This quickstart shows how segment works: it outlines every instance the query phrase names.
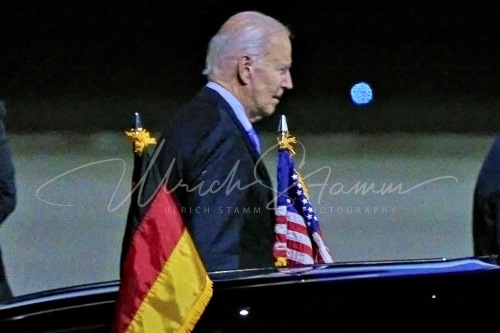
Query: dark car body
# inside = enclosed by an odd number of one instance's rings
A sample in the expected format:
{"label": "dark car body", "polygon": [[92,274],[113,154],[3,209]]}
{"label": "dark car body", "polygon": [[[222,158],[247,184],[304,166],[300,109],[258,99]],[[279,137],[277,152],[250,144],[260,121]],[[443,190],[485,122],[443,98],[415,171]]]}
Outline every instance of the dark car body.
{"label": "dark car body", "polygon": [[[500,276],[500,266],[473,258],[469,259],[339,264],[317,266],[300,269],[275,269],[220,272],[210,274],[214,282],[214,295],[194,332],[342,332],[379,331],[420,332],[473,331],[496,328],[498,310],[495,305],[500,298],[500,291],[497,287]],[[0,305],[0,332],[110,332],[118,283],[110,282],[44,292],[15,298]]]}

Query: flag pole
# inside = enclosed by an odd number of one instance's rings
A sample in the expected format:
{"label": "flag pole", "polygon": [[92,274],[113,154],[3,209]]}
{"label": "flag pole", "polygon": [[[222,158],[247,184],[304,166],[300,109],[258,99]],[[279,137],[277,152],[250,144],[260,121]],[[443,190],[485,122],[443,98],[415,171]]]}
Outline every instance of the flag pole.
{"label": "flag pole", "polygon": [[[156,144],[156,139],[150,136],[149,132],[143,128],[141,116],[139,112],[135,112],[132,118],[132,122],[130,130],[124,132],[132,142],[133,160],[133,164],[131,180],[131,184],[130,184],[132,192],[130,198],[131,206],[139,206],[139,191],[135,190],[136,185],[140,182],[144,172],[145,167],[143,162],[145,153],[147,152],[147,146],[150,145]],[[127,220],[139,220],[140,218],[138,209],[129,209],[127,217]],[[123,244],[127,244],[133,228],[126,228]],[[121,259],[121,263],[123,264],[126,252],[122,250]]]}
{"label": "flag pole", "polygon": [[279,136],[278,137],[278,148],[281,149],[287,149],[291,155],[295,155],[294,145],[296,144],[296,140],[295,137],[290,136],[288,127],[286,117],[285,115],[281,115],[281,116],[278,129]]}
{"label": "flag pole", "polygon": [[[276,215],[275,236],[273,248],[273,255],[275,259],[275,267],[288,267],[287,256],[287,244],[286,233],[287,225],[286,221],[280,220],[285,213],[276,211]],[[285,115],[281,115],[278,126],[278,135],[277,139],[278,147],[278,167],[280,164],[280,160],[283,155],[283,149],[286,149],[284,144],[288,135],[288,128]],[[278,197],[282,196],[283,189],[279,180],[278,181]],[[278,174],[278,180],[279,178],[279,172]]]}
{"label": "flag pole", "polygon": [[[328,249],[323,241],[319,222],[310,201],[310,193],[306,182],[294,165],[293,157],[296,153],[294,148],[297,144],[296,138],[290,135],[285,115],[281,115],[278,131],[278,154],[277,177],[277,208],[275,212],[275,233],[273,251],[276,267],[297,267],[306,265],[333,262]],[[297,235],[301,235],[299,243]]]}
{"label": "flag pole", "polygon": [[143,129],[142,124],[141,117],[139,113],[137,112],[135,112],[134,115],[132,127],[136,132],[140,131]]}
{"label": "flag pole", "polygon": [[133,145],[134,159],[134,165],[132,179],[132,183],[133,181],[132,188],[138,182],[141,176],[142,172],[141,168],[142,160],[141,154],[135,150],[135,144],[136,146],[135,140],[139,137],[139,133],[144,130],[142,124],[141,117],[139,113],[135,112],[133,116],[132,125],[132,131],[135,133]]}
{"label": "flag pole", "polygon": [[286,117],[285,115],[281,115],[280,122],[279,121],[278,131],[281,137],[281,140],[284,140],[288,135],[288,128],[287,124]]}

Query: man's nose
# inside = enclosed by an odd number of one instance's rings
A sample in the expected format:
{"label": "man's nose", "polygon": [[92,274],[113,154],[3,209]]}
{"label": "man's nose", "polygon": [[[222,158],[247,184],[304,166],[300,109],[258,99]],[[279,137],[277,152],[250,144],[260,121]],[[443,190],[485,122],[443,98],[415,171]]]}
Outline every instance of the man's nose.
{"label": "man's nose", "polygon": [[288,73],[284,78],[282,83],[282,87],[289,90],[293,88],[293,84],[290,72],[288,72]]}

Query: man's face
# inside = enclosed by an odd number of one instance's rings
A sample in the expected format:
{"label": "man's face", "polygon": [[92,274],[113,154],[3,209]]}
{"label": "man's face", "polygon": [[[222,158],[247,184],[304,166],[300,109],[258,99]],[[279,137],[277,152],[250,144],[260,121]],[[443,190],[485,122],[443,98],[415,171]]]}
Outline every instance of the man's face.
{"label": "man's face", "polygon": [[254,122],[273,114],[285,90],[292,89],[293,87],[290,71],[292,61],[291,52],[291,43],[287,34],[283,33],[275,36],[267,49],[267,51],[262,58],[258,59],[253,65],[253,69],[250,80],[250,94],[248,110],[250,120]]}

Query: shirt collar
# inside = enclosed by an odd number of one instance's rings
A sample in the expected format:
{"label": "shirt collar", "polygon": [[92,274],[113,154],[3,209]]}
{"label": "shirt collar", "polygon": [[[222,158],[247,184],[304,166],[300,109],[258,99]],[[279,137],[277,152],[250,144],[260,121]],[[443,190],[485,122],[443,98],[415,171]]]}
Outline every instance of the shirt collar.
{"label": "shirt collar", "polygon": [[247,116],[244,108],[242,104],[227,90],[220,85],[214,82],[210,81],[206,85],[207,87],[212,89],[218,92],[231,107],[236,116],[246,131],[252,131],[253,127]]}

